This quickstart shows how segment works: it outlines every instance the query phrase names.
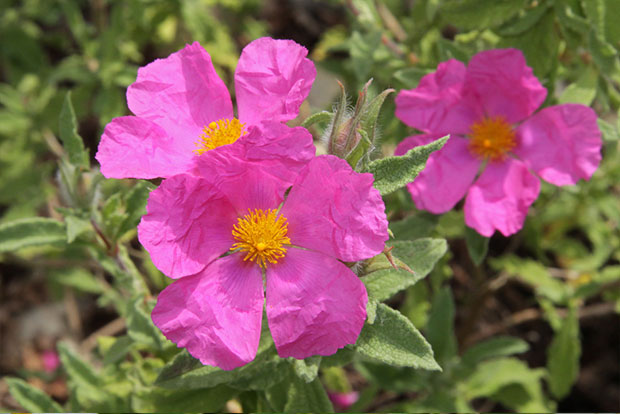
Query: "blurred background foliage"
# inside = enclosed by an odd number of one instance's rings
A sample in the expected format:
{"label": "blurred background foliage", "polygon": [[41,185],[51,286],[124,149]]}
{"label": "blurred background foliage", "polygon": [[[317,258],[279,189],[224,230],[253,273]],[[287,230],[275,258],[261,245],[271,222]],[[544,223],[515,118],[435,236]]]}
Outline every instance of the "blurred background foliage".
{"label": "blurred background foliage", "polygon": [[[521,232],[507,239],[498,234],[488,240],[465,228],[459,208],[440,217],[416,210],[404,188],[384,198],[395,239],[446,238],[449,249],[428,277],[393,297],[387,304],[400,310],[429,339],[443,372],[424,371],[344,358],[345,364],[321,364],[320,378],[331,392],[360,391],[360,397],[350,411],[617,411],[620,407],[620,168],[618,111],[620,107],[620,3],[616,0],[384,0],[313,1],[299,0],[130,0],[0,0],[0,337],[0,375],[19,376],[75,411],[234,410],[269,410],[279,407],[270,384],[250,383],[231,387],[212,381],[200,400],[175,388],[163,390],[151,386],[176,351],[151,324],[148,314],[158,291],[168,283],[136,240],[136,229],[149,192],[157,183],[102,179],[94,157],[103,127],[114,117],[128,114],[124,89],[135,80],[138,67],[198,40],[211,55],[217,70],[234,94],[232,78],[240,49],[259,36],[291,38],[307,47],[320,72],[302,118],[331,106],[338,95],[337,79],[353,97],[372,77],[371,96],[389,88],[412,88],[441,61],[452,58],[465,62],[481,49],[519,47],[549,93],[545,105],[574,102],[595,108],[604,140],[602,165],[590,181],[562,189],[544,184]],[[393,98],[388,98],[380,116],[381,144],[375,153],[391,155],[396,144],[413,132],[394,117]],[[24,409],[55,412],[59,406],[13,379],[10,397],[6,381],[0,382],[0,408],[18,409],[17,400],[42,403]],[[42,357],[58,345],[62,369],[45,370]],[[324,131],[319,123],[310,129],[318,139]]]}

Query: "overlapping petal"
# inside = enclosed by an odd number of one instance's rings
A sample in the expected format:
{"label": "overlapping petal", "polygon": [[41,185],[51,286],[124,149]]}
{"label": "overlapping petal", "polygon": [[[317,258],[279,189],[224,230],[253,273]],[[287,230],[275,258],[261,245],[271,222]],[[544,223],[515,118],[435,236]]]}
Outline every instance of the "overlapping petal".
{"label": "overlapping petal", "polygon": [[429,133],[444,135],[448,133],[466,134],[469,130],[469,126],[482,115],[481,108],[475,107],[475,101],[469,102],[462,94],[466,70],[464,64],[454,59],[439,64],[436,71],[424,76],[421,80],[417,88],[410,90],[402,90],[396,98],[396,116],[407,125]]}
{"label": "overlapping petal", "polygon": [[138,228],[138,236],[141,243],[150,254],[153,262],[158,269],[171,278],[178,278],[194,274],[204,269],[207,264],[227,251],[233,243],[231,229],[236,222],[237,214],[229,201],[209,180],[188,175],[178,175],[163,181],[161,185],[150,194],[147,205],[147,214],[143,216]]}
{"label": "overlapping petal", "polygon": [[150,179],[160,177],[166,177],[186,172],[190,169],[193,153],[185,151],[178,147],[177,142],[173,139],[159,126],[148,120],[132,116],[126,116],[113,119],[105,128],[97,151],[96,158],[101,165],[101,172],[107,178],[135,178]]}
{"label": "overlapping petal", "polygon": [[267,296],[266,305],[269,327],[279,355],[285,357],[305,358],[314,355],[330,355],[346,345],[355,343],[363,326],[366,316],[367,293],[362,282],[350,269],[332,257],[316,252],[289,247],[286,257],[277,265],[267,269]]}
{"label": "overlapping petal", "polygon": [[216,170],[219,175],[235,175],[243,171],[250,165],[260,168],[263,175],[272,176],[291,185],[299,171],[314,157],[316,151],[312,136],[305,128],[299,127],[291,128],[279,122],[271,121],[265,121],[250,127],[247,134],[242,137],[233,144],[220,147],[215,151],[209,151],[196,159],[196,165],[199,173],[205,176],[211,176]]}
{"label": "overlapping petal", "polygon": [[251,361],[255,357],[260,337],[262,312],[264,299],[262,278],[260,268],[252,263],[244,262],[239,254],[234,254],[215,261],[198,274],[177,280],[161,292],[152,314],[153,321],[162,331],[167,338],[176,343],[178,347],[184,347],[204,364],[217,366],[226,370],[234,369]]}
{"label": "overlapping petal", "polygon": [[529,116],[542,104],[545,99],[547,92],[534,75],[531,68],[527,66],[525,59],[521,51],[517,49],[495,49],[480,52],[473,56],[467,67],[463,94],[472,100],[477,99],[489,117],[502,116],[510,123],[515,123],[521,121]]}
{"label": "overlapping petal", "polygon": [[524,160],[526,164],[540,175],[545,180],[556,185],[574,185],[580,178],[589,179],[597,168],[601,160],[601,133],[598,127],[596,114],[591,108],[576,104],[564,104],[543,109],[519,126],[517,130],[519,146],[514,150],[515,154]]}
{"label": "overlapping petal", "polygon": [[277,40],[265,37],[255,40],[246,46],[242,52],[235,73],[235,87],[240,119],[244,122],[251,124],[255,124],[268,119],[283,122],[293,119],[297,116],[301,104],[308,95],[316,75],[316,70],[312,61],[306,58],[307,52],[305,48],[290,40]]}
{"label": "overlapping petal", "polygon": [[535,176],[531,174],[525,164],[518,160],[508,159],[503,162],[490,162],[479,178],[471,187],[467,195],[464,208],[466,225],[475,229],[483,236],[489,237],[498,229],[505,237],[515,233],[521,229],[529,208],[538,196],[540,188],[540,182]]}
{"label": "overlapping petal", "polygon": [[373,178],[371,174],[361,174],[353,171],[346,161],[331,155],[323,155],[315,158],[300,172],[281,211],[288,220],[289,236],[293,244],[325,253],[345,261],[356,261],[371,257],[381,252],[388,237],[387,228],[387,221],[381,196],[373,186]]}
{"label": "overlapping petal", "polygon": [[[473,157],[468,150],[466,140],[458,136],[451,136],[443,148],[431,154],[424,169],[413,182],[408,184],[407,187],[417,208],[426,210],[436,214],[443,213],[453,208],[458,201],[462,199],[473,181],[481,165],[481,161]],[[418,135],[407,138],[400,143],[395,151],[395,155],[402,155],[412,148],[429,143],[441,137],[440,135]]]}
{"label": "overlapping petal", "polygon": [[127,99],[130,110],[136,115],[154,122],[166,131],[175,142],[180,151],[192,151],[203,127],[213,121],[225,118],[231,118],[233,114],[230,96],[226,87],[215,71],[209,55],[197,41],[163,59],[159,59],[139,69],[137,79],[127,90]]}

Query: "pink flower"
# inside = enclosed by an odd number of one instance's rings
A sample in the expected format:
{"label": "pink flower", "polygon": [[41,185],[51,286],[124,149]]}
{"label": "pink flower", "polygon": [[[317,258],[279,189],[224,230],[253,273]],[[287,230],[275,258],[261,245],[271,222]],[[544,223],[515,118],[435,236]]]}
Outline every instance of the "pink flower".
{"label": "pink flower", "polygon": [[426,167],[408,188],[417,207],[438,214],[450,210],[465,196],[464,214],[466,224],[488,238],[497,230],[507,236],[520,230],[530,205],[537,199],[540,187],[539,177],[550,183],[561,186],[575,184],[580,178],[589,179],[597,168],[601,159],[601,135],[597,125],[595,112],[589,107],[576,104],[567,104],[549,107],[534,113],[545,99],[547,92],[528,67],[521,51],[513,49],[499,49],[481,52],[474,56],[467,66],[453,59],[439,64],[436,72],[426,75],[415,90],[402,90],[396,98],[396,116],[408,125],[426,133],[406,138],[397,148],[396,155],[403,154],[415,146],[422,145],[447,134],[452,136],[442,149],[431,155]]}
{"label": "pink flower", "polygon": [[47,350],[42,353],[42,359],[45,372],[51,373],[55,371],[60,365],[60,360],[57,352],[52,350]]}
{"label": "pink flower", "polygon": [[[243,149],[214,153],[208,163],[199,163],[197,175],[182,174],[167,179],[150,194],[147,211],[138,228],[139,240],[149,252],[155,265],[167,275],[177,280],[161,292],[151,318],[168,339],[185,348],[204,364],[215,365],[227,370],[246,364],[254,358],[258,347],[265,296],[267,319],[279,356],[304,358],[313,355],[329,355],[346,345],[355,342],[362,328],[366,315],[367,294],[363,282],[341,261],[352,262],[371,257],[381,252],[387,239],[387,223],[381,196],[372,186],[373,175],[355,173],[345,161],[333,156],[318,156],[308,162],[304,155],[298,161],[296,151],[285,144],[279,156],[268,160],[252,158],[252,154],[262,150],[249,145]],[[293,128],[295,134],[304,135],[311,143],[311,136],[304,128]]]}
{"label": "pink flower", "polygon": [[336,412],[343,412],[348,410],[352,405],[358,401],[359,397],[359,393],[354,391],[350,392],[343,393],[339,392],[328,392],[328,396],[330,400],[334,406]]}
{"label": "pink flower", "polygon": [[247,45],[241,54],[235,73],[235,83],[238,118],[234,117],[231,99],[226,87],[215,71],[208,53],[196,42],[163,59],[159,59],[138,70],[137,80],[126,90],[129,109],[137,116],[125,116],[113,119],[105,128],[96,156],[101,165],[101,172],[108,178],[146,178],[169,177],[182,173],[193,172],[197,159],[208,155],[214,149],[234,143],[263,121],[285,122],[296,117],[302,102],[308,95],[316,74],[315,66],[306,56],[308,50],[292,41],[260,38]]}

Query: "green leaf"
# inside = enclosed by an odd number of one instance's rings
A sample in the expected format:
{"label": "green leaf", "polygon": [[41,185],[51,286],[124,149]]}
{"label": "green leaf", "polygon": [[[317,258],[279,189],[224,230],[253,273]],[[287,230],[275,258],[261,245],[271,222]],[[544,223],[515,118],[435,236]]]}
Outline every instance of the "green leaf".
{"label": "green leaf", "polygon": [[451,358],[456,354],[457,348],[456,338],[454,334],[454,318],[455,312],[454,305],[450,289],[444,286],[434,297],[426,328],[427,338],[432,347],[437,361],[444,362]]}
{"label": "green leaf", "polygon": [[[620,134],[618,130],[615,126],[608,122],[602,119],[598,118],[597,123],[601,131],[602,137],[604,141],[613,142],[617,142],[620,138]],[[619,124],[620,122],[620,116],[619,119]]]}
{"label": "green leaf", "polygon": [[436,263],[447,251],[447,242],[443,239],[436,239],[426,238],[413,241],[395,241],[391,243],[394,248],[391,252],[395,258],[401,259],[414,273],[401,269],[394,269],[383,255],[373,258],[367,269],[368,273],[361,278],[367,289],[369,298],[376,301],[386,300],[399,291],[413,285],[426,276],[433,268]]}
{"label": "green leaf", "polygon": [[114,364],[122,360],[127,354],[130,350],[134,342],[128,335],[124,335],[114,339],[116,340],[114,342],[108,349],[103,356],[103,361],[105,365]]}
{"label": "green leaf", "polygon": [[356,352],[366,357],[395,366],[406,366],[430,370],[442,370],[434,359],[431,347],[421,334],[408,319],[397,311],[383,304],[378,304],[377,309],[377,315],[374,325],[365,324],[355,346]]}
{"label": "green leaf", "polygon": [[368,172],[372,173],[374,177],[374,187],[379,190],[382,195],[388,194],[400,188],[413,181],[424,168],[428,158],[432,152],[441,149],[449,137],[446,136],[426,145],[413,148],[402,156],[391,156],[371,162],[368,167]]}
{"label": "green leaf", "polygon": [[64,343],[58,343],[58,349],[63,368],[69,377],[69,383],[71,390],[71,409],[75,411],[111,411],[116,401],[107,394],[103,388],[103,382],[101,378],[91,365],[86,362],[81,358]]}
{"label": "green leaf", "polygon": [[531,285],[535,289],[536,293],[549,299],[555,303],[563,304],[567,301],[571,293],[569,286],[554,278],[542,264],[533,260],[520,258],[516,256],[505,256],[501,258],[489,260],[493,268],[506,271],[508,274],[515,275],[524,282]]}
{"label": "green leaf", "polygon": [[586,34],[590,27],[587,19],[580,15],[577,9],[581,8],[580,7],[576,0],[554,0],[555,13],[559,21],[563,28],[581,34]]}
{"label": "green leaf", "polygon": [[224,385],[221,385],[216,387],[208,389],[184,390],[167,390],[155,387],[140,392],[132,397],[132,409],[136,412],[221,412],[227,402],[239,392]]}
{"label": "green leaf", "polygon": [[0,224],[0,253],[10,251],[15,251],[22,248],[44,245],[61,245],[66,243],[67,238],[65,224],[50,218],[35,217],[22,219]]}
{"label": "green leaf", "polygon": [[77,131],[77,123],[75,114],[71,100],[71,91],[67,92],[60,114],[59,125],[60,140],[62,141],[71,163],[76,166],[87,168],[89,167],[89,158],[84,146],[82,138],[79,135]]}
{"label": "green leaf", "polygon": [[444,0],[441,7],[440,12],[445,21],[462,28],[467,29],[483,29],[489,27],[496,26],[508,20],[525,7],[527,0]]}
{"label": "green leaf", "polygon": [[557,399],[561,399],[567,395],[575,382],[579,373],[579,361],[581,353],[581,346],[579,338],[579,323],[575,307],[570,307],[569,312],[562,322],[558,332],[557,331],[551,344],[548,349],[548,357],[547,366],[549,373],[549,383],[551,391]]}
{"label": "green leaf", "polygon": [[393,89],[386,89],[374,98],[365,106],[364,111],[365,111],[360,123],[360,127],[366,134],[370,142],[374,143],[376,139],[377,120],[378,120],[380,110],[387,96],[396,91]]}
{"label": "green leaf", "polygon": [[71,243],[80,235],[93,230],[92,224],[88,220],[78,217],[71,215],[65,217],[67,240],[68,243]]}
{"label": "green leaf", "polygon": [[84,292],[99,294],[104,291],[104,286],[100,281],[96,279],[94,275],[88,271],[82,268],[74,268],[70,269],[65,269],[52,272],[51,277],[57,282],[63,285],[71,287]]}
{"label": "green leaf", "polygon": [[304,360],[293,359],[292,363],[295,374],[300,378],[306,382],[309,383],[315,380],[318,374],[318,369],[320,365],[321,361],[321,356],[315,356],[307,358]]}
{"label": "green leaf", "polygon": [[205,366],[184,351],[164,367],[154,384],[170,389],[189,389],[208,388],[225,383],[238,389],[266,389],[282,380],[282,376],[285,371],[280,364],[286,364],[286,360],[280,359],[276,354],[273,343],[265,329],[256,357],[253,361],[241,367],[231,371],[226,371],[213,366]]}
{"label": "green leaf", "polygon": [[293,374],[291,376],[291,381],[286,404],[284,408],[284,412],[289,413],[330,413],[334,412],[332,405],[323,386],[318,378],[310,383],[308,383]]}
{"label": "green leaf", "polygon": [[[523,412],[548,412],[553,410],[545,400],[541,384],[541,377],[545,374],[543,369],[531,369],[523,362],[515,358],[501,358],[480,363],[472,375],[464,382],[462,390],[469,400],[481,397],[488,397],[506,403],[517,403]],[[519,391],[520,401],[515,401],[514,395],[508,395],[507,391],[514,392],[515,388]]]}
{"label": "green leaf", "polygon": [[535,75],[543,80],[552,69],[558,55],[559,41],[559,37],[555,28],[555,17],[552,10],[548,10],[531,28],[520,34],[513,36],[504,36],[498,44],[501,48],[513,47],[521,50],[525,56],[528,66],[532,67]]}
{"label": "green leaf", "polygon": [[144,344],[160,350],[165,342],[165,339],[157,327],[153,323],[149,315],[144,310],[141,305],[143,301],[143,297],[139,296],[128,303],[127,312],[127,333],[132,339],[138,343]]}
{"label": "green leaf", "polygon": [[84,361],[72,350],[64,343],[62,342],[58,344],[58,349],[63,368],[65,369],[71,381],[80,387],[85,387],[97,389],[101,386],[101,381],[93,367]]}
{"label": "green leaf", "polygon": [[124,218],[124,220],[118,232],[119,236],[123,235],[127,231],[135,229],[143,215],[146,214],[146,204],[151,191],[155,188],[152,184],[146,181],[138,181],[127,195],[125,201],[125,210],[127,214]]}
{"label": "green leaf", "polygon": [[479,266],[484,260],[487,254],[488,250],[489,242],[490,238],[482,236],[478,232],[471,228],[466,226],[465,229],[465,239],[467,247],[468,252],[471,258],[475,265]]}
{"label": "green leaf", "polygon": [[334,114],[330,112],[326,111],[320,111],[322,112],[315,113],[306,118],[301,124],[302,127],[307,128],[314,124],[318,122],[328,122],[333,118]]}
{"label": "green leaf", "polygon": [[22,380],[17,378],[6,378],[6,383],[8,384],[10,393],[24,409],[30,412],[45,412],[49,413],[64,412],[60,405],[53,400],[45,393]]}
{"label": "green leaf", "polygon": [[571,84],[566,88],[558,99],[560,104],[569,103],[575,103],[582,104],[586,106],[590,106],[596,95],[598,76],[596,72],[593,68],[586,68],[576,82]]}
{"label": "green leaf", "polygon": [[498,357],[509,356],[514,354],[526,352],[529,348],[528,343],[519,338],[503,336],[493,338],[470,347],[463,355],[461,360],[463,364],[474,366],[484,360]]}
{"label": "green leaf", "polygon": [[401,220],[389,223],[389,227],[393,234],[396,240],[411,240],[423,237],[429,237],[437,224],[439,216],[424,211],[420,211],[413,215],[407,217]]}
{"label": "green leaf", "polygon": [[552,3],[543,1],[532,7],[530,7],[518,13],[516,17],[498,29],[498,34],[502,36],[513,36],[521,34],[530,29],[533,25],[537,23],[547,10],[548,8],[552,6]]}

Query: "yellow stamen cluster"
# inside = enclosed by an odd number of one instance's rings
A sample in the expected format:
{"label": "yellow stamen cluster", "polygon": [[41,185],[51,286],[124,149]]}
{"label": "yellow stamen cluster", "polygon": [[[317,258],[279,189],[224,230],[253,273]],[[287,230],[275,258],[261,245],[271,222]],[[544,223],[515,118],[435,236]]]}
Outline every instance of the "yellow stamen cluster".
{"label": "yellow stamen cluster", "polygon": [[249,260],[256,261],[262,268],[266,268],[267,262],[274,264],[281,258],[285,256],[286,250],[283,245],[292,243],[287,235],[288,227],[287,219],[283,216],[278,216],[276,210],[272,209],[265,211],[261,209],[256,209],[253,211],[248,209],[248,214],[242,218],[238,218],[238,222],[233,228],[232,235],[237,242],[233,244],[230,250],[239,250],[247,253],[243,261]]}
{"label": "yellow stamen cluster", "polygon": [[472,153],[477,156],[484,159],[489,159],[493,161],[502,160],[508,151],[512,150],[516,146],[515,133],[511,126],[502,116],[485,118],[471,126],[471,132],[469,144],[469,148]]}
{"label": "yellow stamen cluster", "polygon": [[204,127],[202,132],[199,136],[199,141],[195,144],[199,148],[193,151],[197,154],[200,155],[207,151],[211,150],[224,145],[232,144],[239,138],[247,133],[245,129],[245,124],[241,123],[236,117],[232,119],[221,119],[210,123]]}

